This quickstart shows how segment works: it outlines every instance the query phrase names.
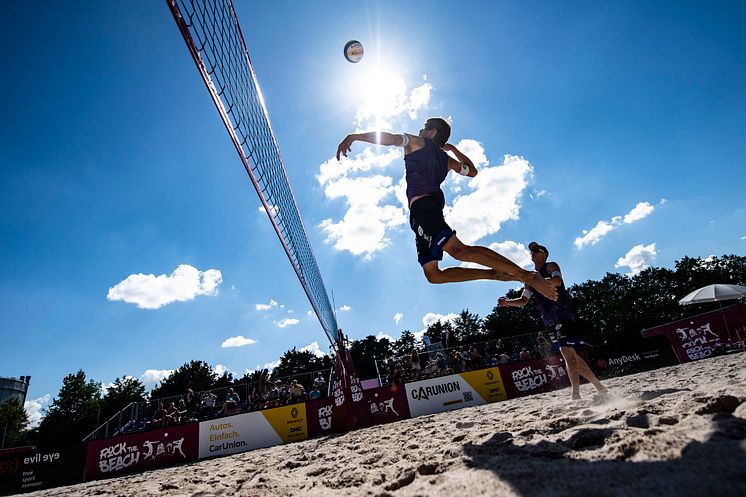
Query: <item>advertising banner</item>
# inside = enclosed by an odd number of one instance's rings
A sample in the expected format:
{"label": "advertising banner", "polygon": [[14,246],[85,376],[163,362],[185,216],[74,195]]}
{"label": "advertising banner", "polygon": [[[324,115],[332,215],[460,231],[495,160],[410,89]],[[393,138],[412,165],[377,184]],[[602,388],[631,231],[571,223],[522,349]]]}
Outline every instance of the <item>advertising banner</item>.
{"label": "advertising banner", "polygon": [[471,386],[486,403],[490,403],[500,401],[507,400],[508,396],[498,367],[484,369],[462,373],[459,375],[466,380]]}
{"label": "advertising banner", "polygon": [[381,387],[364,391],[363,401],[355,405],[356,418],[358,422],[358,428],[365,427],[397,421],[410,418],[410,413],[404,386],[391,385],[391,386]]}
{"label": "advertising banner", "polygon": [[238,453],[249,450],[307,439],[306,407],[304,403],[297,404],[220,418],[199,423],[199,459]]}
{"label": "advertising banner", "polygon": [[566,370],[561,356],[551,356],[499,366],[508,398],[515,398],[564,388],[570,385]]}
{"label": "advertising banner", "polygon": [[482,370],[435,378],[409,383],[405,385],[407,400],[411,416],[413,417],[483,404],[507,398],[500,372],[496,367]]}
{"label": "advertising banner", "polygon": [[82,482],[83,478],[83,446],[75,446],[61,449],[46,449],[26,448],[19,450],[0,452],[0,496],[45,489]]}
{"label": "advertising banner", "polygon": [[116,476],[127,473],[163,467],[196,460],[197,456],[198,432],[197,422],[149,431],[136,433],[100,440],[89,442],[87,450],[85,477],[86,481]]}
{"label": "advertising banner", "polygon": [[317,437],[334,433],[341,433],[347,431],[348,417],[350,412],[348,404],[345,404],[340,407],[336,406],[334,397],[327,397],[306,402],[306,411],[308,434],[309,438]]}
{"label": "advertising banner", "polygon": [[648,337],[663,335],[667,336],[680,363],[688,362],[705,358],[734,350],[743,350],[746,339],[746,304],[738,304],[723,309],[701,314],[652,328],[643,331],[643,336]]}

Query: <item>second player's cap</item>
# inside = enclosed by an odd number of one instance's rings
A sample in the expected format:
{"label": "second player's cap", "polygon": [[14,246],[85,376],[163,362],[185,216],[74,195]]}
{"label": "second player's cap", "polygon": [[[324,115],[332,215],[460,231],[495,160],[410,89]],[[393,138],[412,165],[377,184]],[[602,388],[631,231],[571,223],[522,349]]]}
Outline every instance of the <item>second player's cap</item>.
{"label": "second player's cap", "polygon": [[537,242],[534,241],[529,243],[528,247],[531,252],[534,252],[539,251],[544,253],[548,255],[549,253],[548,249],[544,246],[537,243]]}

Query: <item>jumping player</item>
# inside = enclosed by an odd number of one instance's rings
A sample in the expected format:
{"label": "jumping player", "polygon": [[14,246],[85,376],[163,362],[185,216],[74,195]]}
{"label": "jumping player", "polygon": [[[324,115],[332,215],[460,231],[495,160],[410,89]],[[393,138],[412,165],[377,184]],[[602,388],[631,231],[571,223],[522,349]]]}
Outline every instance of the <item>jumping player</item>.
{"label": "jumping player", "polygon": [[[445,197],[440,187],[450,170],[465,176],[474,177],[478,172],[472,161],[448,141],[451,131],[450,126],[443,118],[429,118],[417,135],[374,132],[348,134],[338,146],[336,156],[339,161],[341,155],[347,156],[353,142],[358,141],[389,146],[403,147],[407,186],[406,191],[410,213],[410,226],[415,234],[418,260],[428,281],[434,284],[484,279],[507,281],[519,281],[535,289],[551,301],[557,300],[557,290],[537,272],[525,270],[503,256],[486,247],[466,245],[457,238],[456,233],[444,220],[443,212]],[[476,263],[492,269],[453,267],[440,269],[438,263],[442,259],[444,251],[457,260]],[[452,152],[457,160],[446,153]]]}
{"label": "jumping player", "polygon": [[[577,329],[576,317],[563,282],[559,265],[554,262],[547,262],[549,252],[547,248],[535,242],[530,242],[529,247],[532,260],[539,274],[557,289],[559,299],[555,301],[548,300],[542,295],[536,295],[537,300],[543,321],[550,335],[555,337],[566,364],[568,375],[572,388],[572,399],[580,399],[579,386],[579,376],[583,376],[595,386],[599,393],[603,394],[607,393],[607,389],[601,383],[584,360],[576,352],[576,348],[582,348],[585,344]],[[524,288],[522,296],[516,299],[498,298],[499,307],[511,306],[520,308],[528,303],[533,293],[533,287],[528,283]]]}

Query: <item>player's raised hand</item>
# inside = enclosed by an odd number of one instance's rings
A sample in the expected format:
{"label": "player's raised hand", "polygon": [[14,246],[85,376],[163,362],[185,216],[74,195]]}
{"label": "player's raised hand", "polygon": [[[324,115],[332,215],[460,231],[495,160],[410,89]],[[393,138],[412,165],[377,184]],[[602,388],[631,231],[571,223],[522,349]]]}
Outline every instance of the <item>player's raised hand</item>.
{"label": "player's raised hand", "polygon": [[356,140],[352,134],[348,134],[340,143],[337,150],[336,157],[339,162],[341,154],[342,155],[347,158],[347,153],[351,151],[351,144]]}

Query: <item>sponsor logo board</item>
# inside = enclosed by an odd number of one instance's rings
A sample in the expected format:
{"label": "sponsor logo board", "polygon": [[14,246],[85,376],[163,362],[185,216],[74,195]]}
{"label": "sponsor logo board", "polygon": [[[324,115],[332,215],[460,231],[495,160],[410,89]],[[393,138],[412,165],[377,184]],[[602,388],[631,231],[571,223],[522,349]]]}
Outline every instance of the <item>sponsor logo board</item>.
{"label": "sponsor logo board", "polygon": [[90,442],[87,449],[85,481],[116,476],[126,473],[153,469],[194,460],[197,458],[197,423],[190,423],[161,429],[120,436],[108,439]]}
{"label": "sponsor logo board", "polygon": [[441,377],[418,381],[406,384],[405,389],[411,417],[414,417],[456,409],[469,406],[484,404],[484,400],[461,375],[450,375]]}
{"label": "sponsor logo board", "polygon": [[563,361],[560,356],[548,356],[548,357],[499,366],[508,398],[514,398],[563,388],[569,385],[569,381]]}
{"label": "sponsor logo board", "polygon": [[238,453],[253,449],[272,446],[295,441],[305,440],[307,436],[306,413],[305,403],[293,405],[236,415],[203,422],[199,423],[199,459]]}
{"label": "sponsor logo board", "polygon": [[496,367],[492,368],[460,373],[460,376],[465,379],[486,403],[489,403],[506,400],[508,398],[499,369]]}
{"label": "sponsor logo board", "polygon": [[5,451],[0,451],[0,495],[33,491],[81,482],[83,481],[83,462],[82,445],[60,449],[50,449],[38,450],[34,448],[24,448],[19,450]]}
{"label": "sponsor logo board", "polygon": [[355,413],[358,423],[358,427],[364,427],[392,422],[410,418],[410,414],[404,385],[390,385],[392,386],[381,387],[364,391],[364,399],[360,404],[355,406]]}

